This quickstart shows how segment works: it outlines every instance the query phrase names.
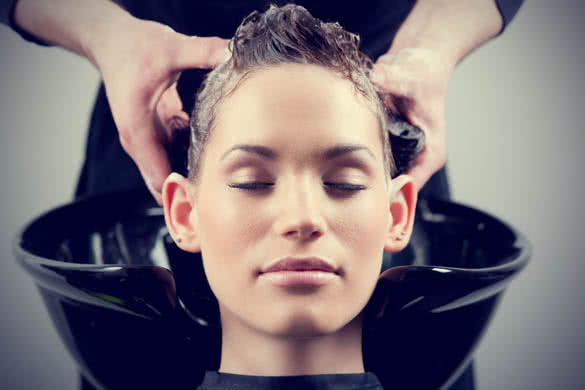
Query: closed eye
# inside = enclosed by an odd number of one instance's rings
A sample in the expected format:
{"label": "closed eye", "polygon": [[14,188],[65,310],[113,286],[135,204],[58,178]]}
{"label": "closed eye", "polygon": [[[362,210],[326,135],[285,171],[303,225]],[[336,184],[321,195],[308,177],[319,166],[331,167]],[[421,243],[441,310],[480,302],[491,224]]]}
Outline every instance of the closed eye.
{"label": "closed eye", "polygon": [[253,182],[248,182],[244,183],[235,183],[227,185],[231,188],[236,188],[246,190],[263,190],[271,188],[274,184],[275,183]]}
{"label": "closed eye", "polygon": [[337,183],[325,182],[324,184],[328,187],[336,190],[349,191],[357,191],[366,189],[366,186],[362,185],[353,184],[347,183]]}
{"label": "closed eye", "polygon": [[[228,185],[228,187],[233,188],[237,188],[242,190],[253,191],[265,190],[270,189],[274,187],[274,183],[264,182],[260,182],[252,181],[254,182],[240,183],[233,183]],[[365,190],[367,187],[361,184],[341,183],[325,182],[323,183],[329,190],[345,191],[349,192],[354,191],[358,191]]]}
{"label": "closed eye", "polygon": [[[266,182],[247,182],[245,183],[235,183],[227,185],[231,188],[236,188],[250,191],[271,189],[274,185],[274,183]],[[325,182],[324,185],[331,189],[335,190],[348,191],[356,191],[363,190],[367,188],[366,186],[362,185],[347,183],[339,183]]]}

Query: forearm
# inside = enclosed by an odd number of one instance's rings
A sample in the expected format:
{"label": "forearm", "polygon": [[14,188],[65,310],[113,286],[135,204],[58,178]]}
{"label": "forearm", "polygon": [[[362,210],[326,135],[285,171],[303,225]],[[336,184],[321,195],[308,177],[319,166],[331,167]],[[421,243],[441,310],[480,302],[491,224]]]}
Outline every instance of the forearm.
{"label": "forearm", "polygon": [[503,21],[494,0],[418,0],[415,6],[399,30],[389,51],[390,55],[406,48],[424,48],[439,52],[444,59],[456,64],[475,48],[494,37],[501,31]]}
{"label": "forearm", "polygon": [[61,46],[87,58],[95,64],[94,52],[99,46],[104,37],[115,32],[117,26],[129,23],[134,19],[131,15],[116,4],[107,0],[18,0],[13,18],[18,26],[31,34],[48,42]]}

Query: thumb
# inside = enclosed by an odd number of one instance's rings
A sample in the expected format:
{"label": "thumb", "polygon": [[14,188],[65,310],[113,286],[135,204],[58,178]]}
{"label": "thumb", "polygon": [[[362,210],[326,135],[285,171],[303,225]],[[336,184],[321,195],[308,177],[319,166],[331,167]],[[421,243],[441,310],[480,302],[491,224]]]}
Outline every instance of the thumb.
{"label": "thumb", "polygon": [[187,69],[198,68],[212,68],[227,60],[231,56],[228,48],[229,40],[216,37],[202,37],[192,36],[190,37],[184,36],[182,44],[179,46],[175,66],[175,70],[179,71]]}

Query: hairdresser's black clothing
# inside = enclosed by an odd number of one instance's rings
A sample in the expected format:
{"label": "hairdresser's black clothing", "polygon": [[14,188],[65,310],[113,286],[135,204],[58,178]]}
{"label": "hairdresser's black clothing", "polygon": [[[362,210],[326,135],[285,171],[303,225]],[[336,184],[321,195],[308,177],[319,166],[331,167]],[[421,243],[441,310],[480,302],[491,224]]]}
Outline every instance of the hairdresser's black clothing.
{"label": "hairdresser's black clothing", "polygon": [[[263,0],[123,0],[119,2],[131,13],[138,18],[153,20],[169,25],[177,31],[189,35],[231,37],[244,17],[254,10],[264,11],[269,3],[282,4],[293,1]],[[87,145],[86,158],[76,192],[76,197],[143,188],[146,192],[146,187],[134,163],[121,147],[103,85],[99,89],[91,119]],[[396,32],[414,5],[415,0],[378,0],[350,3],[333,0],[300,0],[295,2],[306,7],[312,15],[325,21],[338,21],[345,29],[359,34],[361,38],[361,50],[375,60],[389,49]],[[449,190],[445,170],[443,169],[434,175],[418,196],[449,198]],[[178,87],[186,111],[190,112],[199,78],[186,73],[181,78]],[[14,22],[14,6],[17,0],[9,0],[0,2],[0,22],[8,24],[26,39],[42,44],[40,40],[18,28]],[[495,0],[502,15],[505,27],[515,14],[523,0]],[[455,390],[473,390],[473,376],[471,365],[450,389]],[[84,379],[82,389],[93,389]]]}
{"label": "hairdresser's black clothing", "polygon": [[223,390],[227,389],[248,390],[295,390],[299,389],[308,390],[325,390],[329,389],[344,390],[384,390],[374,373],[352,374],[331,374],[300,376],[255,376],[228,374],[213,372],[206,372],[203,382],[196,390]]}

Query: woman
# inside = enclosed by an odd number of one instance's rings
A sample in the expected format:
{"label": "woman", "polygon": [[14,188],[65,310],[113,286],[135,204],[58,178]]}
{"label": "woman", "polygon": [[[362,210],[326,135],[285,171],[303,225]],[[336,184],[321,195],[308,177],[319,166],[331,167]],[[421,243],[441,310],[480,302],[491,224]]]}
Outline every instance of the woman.
{"label": "woman", "polygon": [[219,373],[208,372],[200,388],[277,388],[314,386],[381,389],[375,374],[364,372],[361,338],[364,319],[363,311],[375,288],[382,264],[382,251],[397,252],[405,247],[412,229],[417,194],[411,178],[396,173],[387,131],[390,124],[379,93],[368,78],[373,64],[358,51],[359,39],[336,24],[319,22],[300,6],[290,5],[279,8],[273,6],[262,15],[255,11],[242,22],[231,43],[232,57],[211,72],[198,96],[192,118],[188,178],[172,172],[163,186],[164,216],[171,235],[182,250],[201,253],[208,282],[219,303],[222,332],[222,349]]}
{"label": "woman", "polygon": [[[187,83],[175,83],[182,69],[214,67],[223,48],[224,38],[231,37],[241,18],[254,9],[263,9],[268,2],[264,0],[203,1],[171,0],[165,2],[124,0],[115,2],[91,0],[10,0],[0,4],[0,22],[9,25],[26,39],[39,43],[59,45],[88,58],[98,69],[104,81],[100,86],[90,123],[86,158],[76,193],[78,197],[143,188],[146,192],[144,177],[156,199],[160,202],[160,188],[169,166],[164,148],[169,136],[188,116],[181,112],[181,107],[189,107],[185,97],[193,88]],[[334,1],[311,2],[298,0],[322,19],[339,21],[347,28],[360,34],[363,44],[362,50],[378,62],[376,66],[384,77],[377,81],[388,93],[400,97],[409,97],[412,104],[400,107],[408,118],[426,131],[427,143],[426,157],[417,162],[418,174],[413,173],[418,188],[444,160],[445,133],[444,112],[447,83],[456,64],[470,52],[501,32],[513,18],[523,0],[427,1],[401,0],[346,4]],[[420,197],[449,197],[445,170],[441,169],[419,190]],[[448,67],[439,67],[427,57],[412,55],[411,48],[433,49],[433,58],[446,58]],[[473,389],[472,370],[467,369],[463,385],[455,388]],[[82,388],[94,388],[83,379]],[[177,88],[183,102],[183,106],[177,97]]]}

